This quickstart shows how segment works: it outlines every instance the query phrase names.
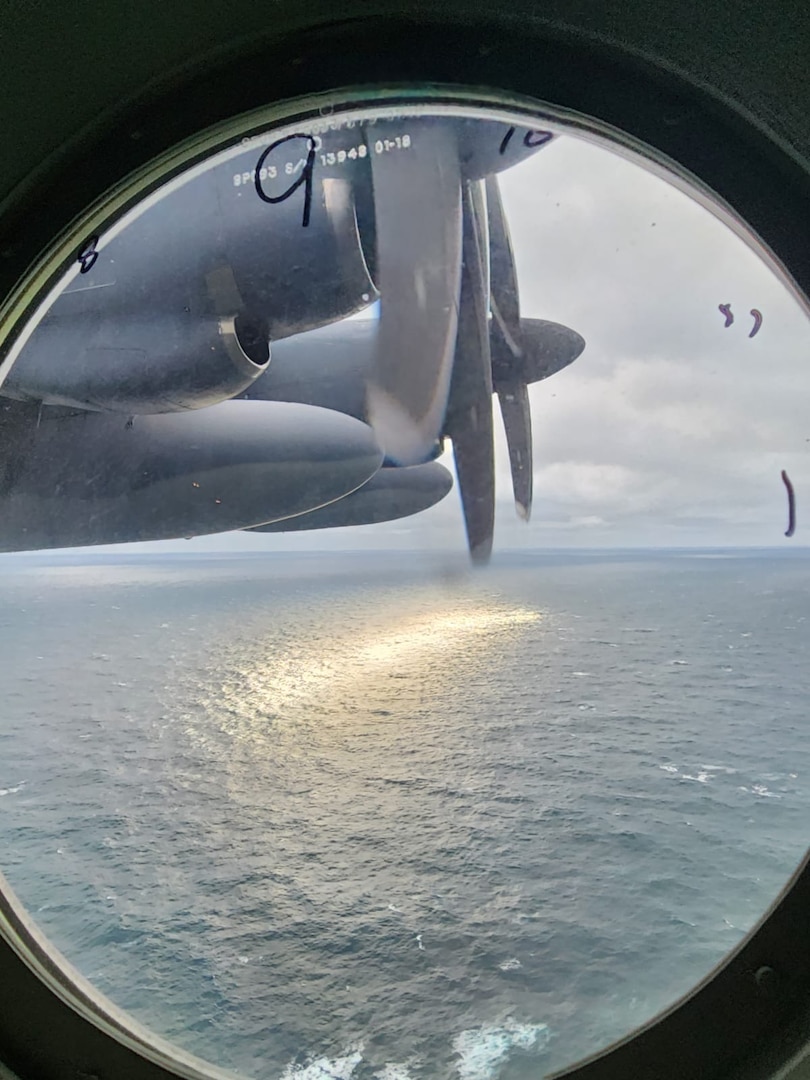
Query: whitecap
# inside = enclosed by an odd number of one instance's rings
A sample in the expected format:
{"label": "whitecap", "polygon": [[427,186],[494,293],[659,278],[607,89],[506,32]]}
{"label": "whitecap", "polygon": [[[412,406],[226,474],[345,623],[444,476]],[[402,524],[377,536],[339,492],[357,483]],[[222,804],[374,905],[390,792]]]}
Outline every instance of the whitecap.
{"label": "whitecap", "polygon": [[332,1059],[325,1057],[312,1060],[303,1065],[288,1064],[282,1076],[282,1080],[349,1080],[357,1066],[362,1060],[361,1046],[355,1049],[348,1048],[343,1057]]}
{"label": "whitecap", "polygon": [[406,1062],[396,1063],[386,1063],[381,1069],[374,1073],[376,1080],[411,1080],[410,1068],[416,1063],[413,1059]]}
{"label": "whitecap", "polygon": [[525,1050],[542,1049],[547,1045],[550,1033],[547,1024],[521,1024],[509,1018],[499,1025],[484,1026],[463,1031],[453,1040],[453,1049],[460,1059],[457,1070],[462,1080],[492,1080],[496,1075],[497,1068],[504,1063],[514,1048]]}
{"label": "whitecap", "polygon": [[7,788],[0,788],[0,797],[5,796],[11,794],[15,794],[22,790],[26,783],[26,781],[21,781],[15,786]]}
{"label": "whitecap", "polygon": [[688,661],[680,659],[674,659],[669,662],[673,665],[684,666],[688,666]]}
{"label": "whitecap", "polygon": [[677,766],[670,764],[661,764],[658,768],[671,774],[678,774],[678,770]]}
{"label": "whitecap", "polygon": [[516,958],[511,958],[498,965],[500,970],[505,972],[520,969],[522,966],[521,962]]}

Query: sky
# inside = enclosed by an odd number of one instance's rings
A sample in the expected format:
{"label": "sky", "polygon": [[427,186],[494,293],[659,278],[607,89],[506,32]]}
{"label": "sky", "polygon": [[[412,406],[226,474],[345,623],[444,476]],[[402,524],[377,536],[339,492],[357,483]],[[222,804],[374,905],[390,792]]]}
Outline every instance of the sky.
{"label": "sky", "polygon": [[[777,545],[786,542],[787,500],[779,472],[787,469],[797,493],[798,525],[794,544],[802,544],[803,493],[810,492],[810,428],[806,392],[810,385],[810,321],[802,307],[760,255],[702,205],[631,160],[574,136],[560,136],[531,158],[499,176],[515,253],[522,316],[547,318],[570,326],[585,338],[586,348],[573,365],[530,389],[534,432],[534,510],[528,526],[515,516],[503,431],[496,419],[497,483],[496,548]],[[454,489],[442,503],[417,517],[377,526],[284,535],[232,534],[154,545],[130,545],[139,550],[313,550],[351,547],[463,549],[465,544],[458,494]],[[762,329],[751,339],[753,308],[762,312]],[[718,305],[728,303],[735,318],[727,329]],[[441,458],[452,470],[452,456]]]}

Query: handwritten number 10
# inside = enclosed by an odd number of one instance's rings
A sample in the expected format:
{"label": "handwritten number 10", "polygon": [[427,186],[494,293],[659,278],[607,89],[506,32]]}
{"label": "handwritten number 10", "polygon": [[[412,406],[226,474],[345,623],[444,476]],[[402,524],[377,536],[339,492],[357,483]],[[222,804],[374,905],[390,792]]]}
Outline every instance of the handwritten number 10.
{"label": "handwritten number 10", "polygon": [[[525,132],[522,142],[524,146],[530,149],[539,147],[550,141],[553,137],[553,132],[530,129]],[[500,154],[504,154],[516,130],[514,126],[509,128],[500,145]]]}
{"label": "handwritten number 10", "polygon": [[[260,200],[270,204],[278,204],[289,198],[299,187],[304,186],[304,201],[302,221],[302,227],[309,226],[312,197],[312,183],[316,149],[316,144],[313,136],[302,134],[291,134],[273,142],[263,151],[257,163],[255,171],[255,187]],[[280,145],[293,139],[306,139],[308,143],[308,151],[306,160],[301,174],[284,192],[277,196],[270,196],[266,194],[260,174],[268,156]]]}

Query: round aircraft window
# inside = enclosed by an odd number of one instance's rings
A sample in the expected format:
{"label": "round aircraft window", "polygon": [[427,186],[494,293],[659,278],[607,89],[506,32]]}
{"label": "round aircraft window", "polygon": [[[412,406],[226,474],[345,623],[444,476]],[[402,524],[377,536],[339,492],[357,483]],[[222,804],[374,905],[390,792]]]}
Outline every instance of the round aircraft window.
{"label": "round aircraft window", "polygon": [[9,331],[0,397],[0,584],[4,686],[0,741],[0,844],[7,902],[64,957],[63,987],[89,993],[149,1048],[152,1031],[184,1052],[245,1077],[512,1080],[559,1069],[627,1034],[687,991],[735,948],[773,901],[804,853],[810,804],[809,664],[810,570],[801,506],[810,486],[810,438],[804,401],[810,326],[806,302],[762,244],[696,180],[616,133],[564,112],[424,95],[337,98],[242,118],[194,140],[113,191],[64,236],[29,284],[38,293]]}

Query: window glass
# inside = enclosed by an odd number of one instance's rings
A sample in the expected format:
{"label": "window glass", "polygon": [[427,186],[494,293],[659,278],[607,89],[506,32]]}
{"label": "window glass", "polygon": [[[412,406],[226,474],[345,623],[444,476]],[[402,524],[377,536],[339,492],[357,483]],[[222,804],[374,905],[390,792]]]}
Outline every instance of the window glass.
{"label": "window glass", "polygon": [[561,1068],[625,1035],[705,977],[765,913],[804,853],[810,799],[807,654],[810,571],[801,507],[810,483],[805,395],[809,331],[806,304],[761,244],[695,181],[580,119],[422,101],[418,104],[347,106],[274,124],[253,120],[201,143],[128,208],[77,235],[75,255],[19,338],[0,389],[0,623],[5,691],[0,731],[0,859],[10,887],[54,945],[96,989],[142,1024],[207,1061],[248,1077],[514,1080]]}

